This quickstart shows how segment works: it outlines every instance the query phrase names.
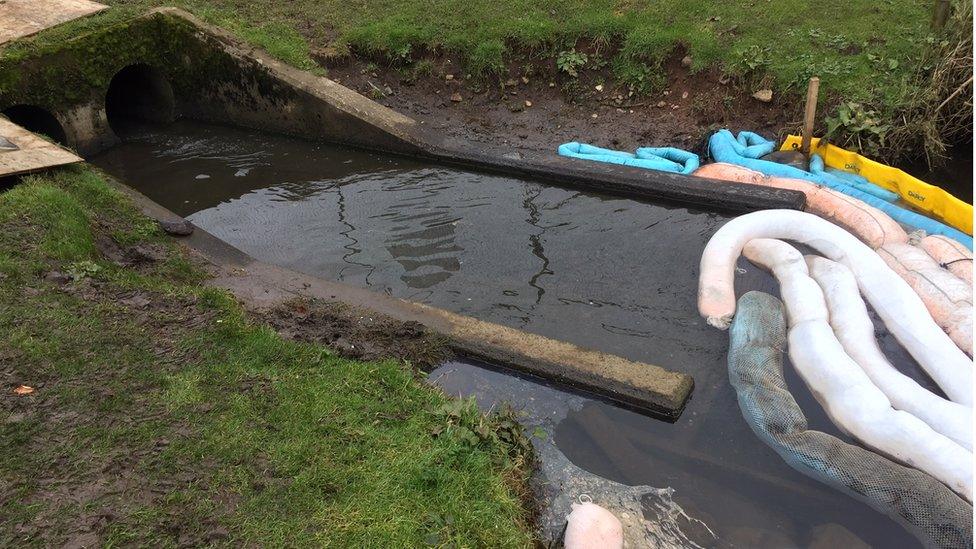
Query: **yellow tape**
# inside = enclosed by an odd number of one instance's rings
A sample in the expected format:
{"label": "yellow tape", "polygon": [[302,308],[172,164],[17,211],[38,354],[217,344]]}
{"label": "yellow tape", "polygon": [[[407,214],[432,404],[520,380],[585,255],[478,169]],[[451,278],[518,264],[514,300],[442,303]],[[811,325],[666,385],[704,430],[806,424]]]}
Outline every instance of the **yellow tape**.
{"label": "yellow tape", "polygon": [[[859,175],[882,187],[895,192],[907,203],[916,209],[964,232],[973,235],[973,206],[959,199],[942,189],[924,182],[896,168],[882,164],[836,146],[825,143],[821,145],[821,139],[813,138],[811,144],[814,152],[820,155],[827,166]],[[788,135],[780,150],[796,150],[800,148],[801,136]]]}

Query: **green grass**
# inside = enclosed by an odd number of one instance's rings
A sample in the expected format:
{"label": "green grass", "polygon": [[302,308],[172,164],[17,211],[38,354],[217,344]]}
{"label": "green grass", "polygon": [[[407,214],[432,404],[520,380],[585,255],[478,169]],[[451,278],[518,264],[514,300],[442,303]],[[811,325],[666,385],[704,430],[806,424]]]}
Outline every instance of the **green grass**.
{"label": "green grass", "polygon": [[461,55],[469,72],[498,72],[515,53],[529,50],[550,58],[583,40],[604,44],[618,75],[627,77],[648,66],[653,68],[680,44],[690,50],[696,69],[719,65],[736,74],[754,70],[772,76],[781,90],[802,87],[809,75],[820,74],[824,89],[854,101],[889,100],[898,94],[899,83],[911,74],[927,36],[931,2],[918,0],[794,2],[725,2],[717,0],[662,1],[560,0],[549,2],[505,0],[495,2],[379,0],[358,3],[335,0],[298,0],[290,2],[215,0],[205,3],[192,0],[109,0],[108,4],[133,10],[161,4],[179,5],[229,27],[264,30],[252,38],[253,30],[243,30],[241,34],[259,44],[283,44],[277,49],[282,57],[303,65],[307,49],[294,40],[295,29],[312,47],[348,47],[408,63],[421,50],[438,49]]}
{"label": "green grass", "polygon": [[[409,365],[393,361],[366,363],[341,359],[325,347],[282,340],[275,332],[251,322],[228,294],[201,286],[205,275],[91,168],[77,167],[29,179],[0,195],[0,373],[4,378],[0,404],[0,545],[60,545],[90,527],[105,545],[243,544],[284,546],[395,547],[434,545],[509,547],[530,546],[532,538],[523,497],[527,468],[526,444],[510,418],[481,416],[471,402],[453,401],[426,385]],[[121,267],[102,258],[95,243],[111,234],[118,243],[162,246],[168,258],[139,268]],[[41,278],[52,269],[79,273],[79,280],[60,286]],[[148,310],[127,305],[124,298],[134,291],[150,299]],[[33,396],[13,396],[13,381],[38,387]]]}
{"label": "green grass", "polygon": [[[694,71],[715,68],[740,79],[747,88],[771,87],[777,96],[802,101],[809,76],[821,77],[822,116],[836,115],[837,106],[852,103],[878,122],[870,127],[872,142],[866,151],[891,159],[924,145],[928,148],[962,132],[971,136],[970,109],[949,109],[952,123],[925,136],[909,127],[920,96],[931,95],[936,106],[951,92],[931,83],[932,61],[944,49],[929,27],[934,0],[827,0],[820,2],[759,2],[634,0],[502,0],[482,3],[463,0],[376,0],[353,2],[338,0],[105,0],[113,9],[85,20],[73,22],[8,48],[7,56],[163,5],[179,6],[231,31],[296,67],[319,71],[311,53],[319,49],[331,55],[350,51],[399,66],[409,78],[417,78],[431,50],[460,56],[465,72],[479,77],[507,76],[507,66],[533,59],[551,63],[554,72],[559,54],[586,47],[592,67],[609,67],[614,78],[639,94],[657,90],[665,83],[661,63],[680,49],[692,55]],[[855,129],[837,137],[842,144],[853,145],[866,138]],[[972,0],[952,0],[956,13],[971,14]],[[887,139],[872,134],[879,127],[897,138]],[[965,66],[955,68],[963,81],[972,73]]]}
{"label": "green grass", "polygon": [[420,51],[439,50],[460,55],[469,72],[487,74],[502,72],[507,61],[528,51],[555,61],[557,54],[585,41],[602,45],[617,77],[633,80],[653,70],[680,45],[692,55],[695,69],[718,66],[731,73],[769,76],[781,92],[803,88],[809,76],[820,75],[823,89],[846,101],[889,103],[902,97],[904,84],[916,69],[929,34],[928,24],[932,5],[928,0],[827,0],[823,2],[727,2],[716,0],[665,1],[561,0],[550,2],[503,0],[494,2],[381,0],[357,3],[338,0],[296,0],[288,2],[265,0],[106,0],[113,9],[82,22],[71,23],[55,33],[52,39],[163,5],[179,6],[230,30],[295,66],[308,69],[315,66],[309,55],[310,48],[352,49],[402,63],[420,61]]}

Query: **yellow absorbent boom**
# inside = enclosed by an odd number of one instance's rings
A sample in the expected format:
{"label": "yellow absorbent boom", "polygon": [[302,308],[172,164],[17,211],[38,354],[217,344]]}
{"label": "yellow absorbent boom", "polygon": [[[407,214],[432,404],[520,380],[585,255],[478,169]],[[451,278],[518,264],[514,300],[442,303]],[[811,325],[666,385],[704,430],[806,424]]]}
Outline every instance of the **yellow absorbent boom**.
{"label": "yellow absorbent boom", "polygon": [[[884,188],[898,193],[901,199],[915,209],[941,221],[969,235],[973,235],[973,206],[954,196],[947,191],[918,179],[901,170],[872,160],[855,153],[827,143],[815,137],[811,142],[812,152],[821,156],[827,166],[859,175]],[[798,150],[801,143],[801,136],[788,135],[780,150]]]}

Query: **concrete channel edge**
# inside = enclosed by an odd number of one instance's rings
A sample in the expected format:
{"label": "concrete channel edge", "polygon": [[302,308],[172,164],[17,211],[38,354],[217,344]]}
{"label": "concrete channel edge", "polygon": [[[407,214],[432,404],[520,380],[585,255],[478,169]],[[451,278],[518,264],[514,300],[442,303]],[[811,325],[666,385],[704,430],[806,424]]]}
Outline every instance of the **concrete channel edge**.
{"label": "concrete channel edge", "polygon": [[[180,241],[215,267],[215,275],[208,284],[227,290],[249,307],[265,309],[297,297],[308,297],[367,309],[400,321],[413,321],[446,338],[450,347],[460,354],[480,359],[607,399],[649,415],[673,422],[679,417],[692,393],[694,382],[690,375],[584,348],[568,343],[360,288],[315,277],[259,261],[206,231],[197,227],[192,235]],[[113,186],[128,196],[148,216],[158,220],[182,220],[175,213],[121,182],[110,179]]]}

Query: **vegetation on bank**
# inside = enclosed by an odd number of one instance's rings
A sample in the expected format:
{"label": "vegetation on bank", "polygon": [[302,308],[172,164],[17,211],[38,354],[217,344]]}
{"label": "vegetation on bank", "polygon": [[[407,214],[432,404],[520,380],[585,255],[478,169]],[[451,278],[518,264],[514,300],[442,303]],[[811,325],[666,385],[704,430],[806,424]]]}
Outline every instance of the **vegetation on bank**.
{"label": "vegetation on bank", "polygon": [[524,505],[528,447],[511,418],[482,416],[471,402],[452,400],[423,382],[422,375],[401,361],[361,362],[342,359],[326,347],[284,340],[268,328],[254,323],[226,293],[204,287],[205,272],[93,169],[83,165],[29,178],[0,194],[0,374],[0,441],[0,545],[261,545],[363,547],[412,547],[424,545],[507,547],[531,545],[530,517]]}
{"label": "vegetation on bank", "polygon": [[105,0],[115,8],[80,25],[98,25],[100,20],[126,17],[158,5],[177,5],[232,31],[291,64],[306,69],[318,69],[312,53],[326,51],[330,56],[347,52],[384,61],[420,74],[435,52],[460,56],[466,72],[484,77],[506,77],[529,60],[550,59],[554,69],[587,70],[606,70],[637,93],[651,92],[664,84],[661,64],[679,48],[691,55],[693,70],[719,70],[750,88],[770,87],[779,95],[801,100],[808,76],[820,75],[825,99],[824,128],[835,142],[886,159],[925,153],[935,161],[948,142],[972,140],[972,87],[964,81],[972,75],[972,0],[952,0],[952,16],[946,30],[936,33],[929,29],[934,0],[915,0],[740,3],[702,0],[684,2],[600,0],[461,2],[455,0],[350,2],[335,0],[299,0],[288,2],[225,0]]}
{"label": "vegetation on bank", "polygon": [[460,55],[470,73],[501,73],[514,56],[526,51],[552,58],[585,42],[594,42],[601,56],[619,78],[639,86],[649,79],[679,43],[692,55],[696,69],[720,65],[736,75],[759,71],[771,75],[781,87],[803,86],[810,75],[820,74],[825,87],[857,100],[880,94],[884,99],[901,77],[911,74],[914,58],[927,39],[930,9],[925,1],[907,0],[801,3],[764,2],[756,3],[719,2],[715,0],[626,2],[603,0],[460,2],[456,0],[349,2],[334,0],[302,0],[287,2],[224,0],[109,0],[108,4],[130,9],[161,5],[180,5],[207,19],[243,30],[244,34],[295,61],[302,57],[296,34],[313,47],[330,47],[380,55],[393,62],[418,62],[427,52],[440,50]]}
{"label": "vegetation on bank", "polygon": [[[36,41],[53,41],[163,5],[182,7],[215,24],[228,29],[290,64],[308,70],[319,70],[315,54],[340,55],[351,53],[392,64],[413,75],[427,72],[432,54],[458,55],[467,73],[485,78],[507,78],[531,61],[551,60],[553,70],[567,75],[584,70],[608,70],[614,78],[639,94],[654,91],[664,84],[662,64],[679,49],[691,55],[693,70],[718,70],[749,88],[772,88],[778,95],[801,100],[808,77],[820,75],[825,99],[824,128],[835,142],[886,159],[925,152],[932,160],[944,151],[946,142],[971,140],[972,132],[972,66],[972,0],[953,0],[950,21],[945,30],[934,33],[929,26],[935,0],[915,0],[740,3],[702,0],[684,2],[599,0],[461,2],[457,0],[348,2],[337,0],[297,0],[289,2],[226,0],[105,0],[113,9],[42,34]],[[12,48],[32,48],[31,39]]]}

